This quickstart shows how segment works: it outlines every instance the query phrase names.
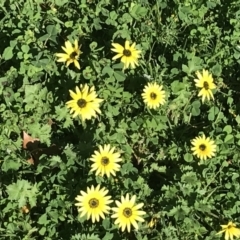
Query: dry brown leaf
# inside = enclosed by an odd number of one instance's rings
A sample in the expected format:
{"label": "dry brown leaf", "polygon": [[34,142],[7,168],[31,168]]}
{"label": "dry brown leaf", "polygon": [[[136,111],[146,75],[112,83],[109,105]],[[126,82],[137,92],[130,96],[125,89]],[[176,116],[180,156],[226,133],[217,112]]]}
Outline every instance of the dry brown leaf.
{"label": "dry brown leaf", "polygon": [[39,139],[35,138],[33,138],[24,131],[23,132],[23,149],[28,149],[27,145],[29,144],[27,143],[32,143],[37,146],[39,143]]}
{"label": "dry brown leaf", "polygon": [[40,142],[38,138],[34,138],[29,135],[24,131],[23,132],[23,149],[28,150],[30,154],[30,158],[26,161],[31,165],[38,165],[40,156],[43,154],[50,155],[50,156],[55,155],[60,155],[62,151],[54,144],[51,145],[51,146],[44,148],[40,148],[39,146]]}
{"label": "dry brown leaf", "polygon": [[52,125],[56,123],[51,119],[48,119],[48,125],[52,126]]}
{"label": "dry brown leaf", "polygon": [[31,165],[34,165],[34,160],[31,156],[31,158],[26,161]]}

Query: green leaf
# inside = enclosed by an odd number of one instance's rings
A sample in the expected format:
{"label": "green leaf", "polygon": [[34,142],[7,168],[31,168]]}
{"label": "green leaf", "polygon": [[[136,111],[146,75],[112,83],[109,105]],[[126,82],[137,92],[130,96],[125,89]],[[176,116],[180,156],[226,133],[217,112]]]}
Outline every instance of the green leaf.
{"label": "green leaf", "polygon": [[12,89],[13,88],[8,87],[5,87],[5,89],[3,93],[3,96],[5,100],[6,104],[8,104],[14,101],[14,93]]}
{"label": "green leaf", "polygon": [[5,48],[3,53],[2,56],[3,59],[8,60],[12,59],[13,55],[13,48],[12,47],[9,47]]}
{"label": "green leaf", "polygon": [[121,170],[120,170],[122,174],[123,175],[124,175],[130,172],[134,172],[137,170],[133,167],[132,163],[125,163],[124,165],[123,163]]}
{"label": "green leaf", "polygon": [[41,225],[47,225],[49,221],[47,218],[47,214],[46,213],[42,215],[41,215],[39,219],[38,218],[38,223]]}
{"label": "green leaf", "polygon": [[192,103],[192,108],[191,112],[193,116],[199,116],[201,111],[200,112],[200,108],[201,104],[199,100],[197,100]]}
{"label": "green leaf", "polygon": [[102,73],[103,75],[108,74],[110,78],[114,73],[114,71],[111,67],[107,66],[103,68]]}
{"label": "green leaf", "polygon": [[43,236],[46,232],[46,227],[42,227],[39,231],[39,234]]}
{"label": "green leaf", "polygon": [[21,163],[16,160],[18,159],[12,160],[14,159],[9,159],[5,158],[5,160],[3,162],[2,167],[2,171],[6,172],[10,170],[16,171],[17,170],[21,167]]}
{"label": "green leaf", "polygon": [[93,51],[94,51],[98,45],[97,42],[93,42],[89,45],[92,52]]}
{"label": "green leaf", "polygon": [[59,7],[66,5],[64,4],[68,3],[68,0],[55,0],[55,3],[57,6],[61,6]]}
{"label": "green leaf", "polygon": [[148,11],[148,9],[144,7],[143,7],[140,5],[136,4],[136,6],[135,4],[131,10],[130,8],[130,13],[132,16],[133,17],[138,20],[146,16],[146,15]]}
{"label": "green leaf", "polygon": [[21,48],[24,53],[28,53],[30,49],[28,45],[22,45]]}
{"label": "green leaf", "polygon": [[233,144],[234,142],[234,136],[231,134],[229,134],[225,137],[224,142],[228,144]]}
{"label": "green leaf", "polygon": [[217,64],[213,66],[212,71],[213,74],[217,76],[220,76],[222,72],[222,66],[217,63]]}
{"label": "green leaf", "polygon": [[48,25],[46,28],[46,30],[49,35],[50,36],[54,36],[58,34],[58,32],[55,26],[56,25]]}
{"label": "green leaf", "polygon": [[224,127],[223,132],[225,132],[229,134],[232,132],[232,127],[229,125],[228,125]]}
{"label": "green leaf", "polygon": [[102,224],[105,230],[108,230],[110,226],[110,222],[108,218],[105,218],[102,222]]}
{"label": "green leaf", "polygon": [[114,238],[113,239],[114,235],[114,234],[109,232],[108,231],[102,239],[103,240],[113,240]]}
{"label": "green leaf", "polygon": [[190,71],[187,65],[183,64],[182,67],[182,71],[188,74],[190,73]]}
{"label": "green leaf", "polygon": [[12,200],[18,201],[19,208],[27,204],[28,201],[31,206],[32,207],[36,205],[36,201],[38,190],[36,184],[32,186],[28,181],[24,180],[19,180],[15,183],[11,184],[7,186],[7,192],[9,196],[9,199]]}
{"label": "green leaf", "polygon": [[214,106],[210,108],[208,116],[208,120],[210,121],[214,121],[215,117],[219,112],[219,108]]}
{"label": "green leaf", "polygon": [[187,152],[184,156],[184,160],[187,162],[192,162],[193,158],[192,154],[188,153]]}
{"label": "green leaf", "polygon": [[114,71],[114,76],[118,82],[121,82],[125,80],[126,78],[125,74],[123,72],[119,71]]}

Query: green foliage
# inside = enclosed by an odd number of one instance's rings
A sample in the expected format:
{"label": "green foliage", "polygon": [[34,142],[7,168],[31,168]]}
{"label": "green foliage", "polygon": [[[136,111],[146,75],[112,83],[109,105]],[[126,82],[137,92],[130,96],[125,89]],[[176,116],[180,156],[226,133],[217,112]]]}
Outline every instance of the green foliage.
{"label": "green foliage", "polygon": [[30,183],[28,181],[24,180],[18,180],[17,182],[10,185],[8,185],[6,190],[8,195],[8,199],[12,201],[16,201],[18,202],[18,206],[19,208],[25,206],[28,202],[32,207],[36,206],[37,192],[38,191],[37,188],[36,184],[32,187]]}
{"label": "green foliage", "polygon": [[[240,178],[239,174],[240,124],[239,72],[240,56],[240,0],[232,1],[199,1],[187,0],[181,1],[121,0],[71,0],[0,0],[0,112],[1,116],[0,123],[0,239],[35,239],[108,240],[139,239],[166,240],[189,239],[204,240],[219,239],[220,224],[225,224],[229,221],[240,222]],[[139,225],[140,229],[129,234],[120,232],[109,215],[97,224],[80,218],[75,205],[75,197],[88,186],[98,184],[109,189],[109,193],[115,201],[127,193],[137,196],[137,203],[144,202],[145,222]],[[95,86],[98,97],[104,99],[99,116],[84,123],[77,118],[73,119],[65,105],[70,100],[69,91],[84,83]],[[91,164],[89,158],[100,144],[114,145],[124,160],[117,175],[109,179],[89,173]],[[122,71],[123,64],[112,60],[111,42],[123,44],[127,40],[134,41],[142,52],[138,68]],[[157,110],[150,110],[144,105],[141,95],[145,84],[155,81],[161,85],[166,92],[166,103]],[[217,146],[216,156],[203,162],[192,155],[191,140],[202,133],[212,138]],[[196,72],[205,69],[212,73],[217,89],[213,91],[215,100],[202,103],[195,85]],[[81,44],[80,69],[56,61],[55,53],[59,53],[66,40],[76,40]],[[28,147],[22,147],[24,130],[36,140],[28,141]],[[154,216],[158,220],[152,229],[147,225]]]}

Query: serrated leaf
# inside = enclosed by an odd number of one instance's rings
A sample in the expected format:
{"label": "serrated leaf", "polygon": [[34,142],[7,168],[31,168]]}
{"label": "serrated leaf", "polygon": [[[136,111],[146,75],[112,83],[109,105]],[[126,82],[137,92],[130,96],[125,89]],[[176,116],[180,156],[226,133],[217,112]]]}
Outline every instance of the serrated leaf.
{"label": "serrated leaf", "polygon": [[9,199],[12,200],[18,201],[19,208],[22,207],[27,204],[28,201],[32,207],[36,205],[36,196],[38,192],[37,186],[35,185],[31,185],[28,181],[24,180],[18,180],[17,182],[7,186],[7,192],[9,196]]}
{"label": "serrated leaf", "polygon": [[21,167],[21,163],[19,162],[15,159],[16,160],[10,159],[6,159],[6,157],[2,164],[2,171],[6,172],[10,170],[16,171]]}

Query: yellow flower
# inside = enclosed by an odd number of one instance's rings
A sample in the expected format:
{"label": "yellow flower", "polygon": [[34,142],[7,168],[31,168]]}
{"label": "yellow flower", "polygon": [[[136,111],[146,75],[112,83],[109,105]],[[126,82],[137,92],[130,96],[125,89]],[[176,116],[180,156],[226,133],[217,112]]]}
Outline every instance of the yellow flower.
{"label": "yellow flower", "polygon": [[101,174],[101,176],[107,175],[109,178],[111,173],[114,177],[116,175],[115,172],[120,170],[120,165],[117,163],[122,161],[118,152],[114,153],[115,148],[110,148],[110,145],[105,145],[102,147],[103,146],[99,146],[99,151],[95,151],[93,155],[91,156],[90,160],[94,162],[91,167],[92,167],[91,171],[96,171],[96,175]]}
{"label": "yellow flower", "polygon": [[76,39],[74,43],[74,48],[69,40],[65,42],[65,47],[62,46],[62,49],[66,52],[64,53],[57,53],[56,56],[60,58],[56,61],[59,62],[66,62],[67,67],[72,63],[74,63],[75,67],[78,67],[76,68],[80,69],[80,65],[78,61],[78,59],[81,53],[80,49],[79,49],[81,46],[81,44],[79,48],[78,44],[78,42]]}
{"label": "yellow flower", "polygon": [[111,208],[107,205],[114,201],[112,201],[110,196],[106,196],[108,192],[104,187],[101,190],[99,184],[95,189],[93,185],[91,188],[87,187],[87,192],[81,191],[80,190],[81,195],[78,195],[75,199],[79,202],[74,205],[78,207],[79,214],[80,213],[81,213],[80,217],[82,217],[87,214],[87,220],[91,217],[93,224],[95,221],[99,223],[100,217],[104,220],[105,216],[104,214],[108,214],[110,209]]}
{"label": "yellow flower", "polygon": [[151,109],[153,108],[154,109],[158,108],[159,106],[164,104],[165,102],[165,92],[166,91],[162,90],[162,86],[157,84],[158,83],[148,83],[148,85],[146,85],[143,91],[142,96],[143,100],[147,106]]}
{"label": "yellow flower", "polygon": [[152,227],[156,226],[157,222],[157,219],[154,217],[153,216],[151,220],[148,224],[149,229],[150,228],[154,228]]}
{"label": "yellow flower", "polygon": [[194,79],[195,83],[196,83],[195,86],[201,88],[202,88],[199,93],[198,96],[202,96],[202,102],[204,102],[206,97],[209,101],[211,97],[213,100],[214,98],[213,94],[211,90],[216,88],[216,86],[213,82],[212,74],[208,74],[210,73],[206,70],[203,70],[203,72],[201,75],[199,71],[196,72],[198,79]]}
{"label": "yellow flower", "polygon": [[121,62],[125,63],[124,64],[124,69],[129,68],[129,65],[131,65],[134,69],[137,64],[138,66],[138,59],[140,56],[141,51],[136,49],[135,47],[136,43],[134,43],[130,46],[129,40],[128,42],[126,39],[125,43],[125,47],[124,47],[117,43],[112,43],[112,46],[115,47],[111,49],[112,51],[118,53],[111,59],[115,60],[119,58],[121,58]]}
{"label": "yellow flower", "polygon": [[236,228],[236,224],[234,224],[234,223],[230,221],[227,225],[220,225],[222,228],[223,229],[216,234],[220,234],[225,232],[225,240],[229,240],[229,239],[233,240],[233,237],[235,237],[239,238],[240,236],[240,229],[238,228]]}
{"label": "yellow flower", "polygon": [[115,201],[115,202],[117,206],[111,209],[115,212],[111,217],[116,219],[114,223],[118,225],[119,225],[119,229],[121,226],[121,230],[124,231],[127,227],[128,232],[130,232],[131,226],[132,224],[136,230],[137,229],[139,228],[137,221],[144,222],[144,219],[140,216],[146,214],[144,211],[140,211],[144,204],[142,203],[135,205],[136,198],[135,194],[130,200],[129,198],[129,194],[127,194],[125,199],[122,195],[121,198],[121,202],[117,201]]}
{"label": "yellow flower", "polygon": [[85,121],[86,119],[90,119],[97,116],[96,113],[101,113],[99,106],[103,99],[101,99],[97,98],[97,95],[94,87],[88,88],[90,87],[85,84],[84,86],[80,84],[80,90],[77,86],[76,89],[76,93],[72,92],[74,91],[69,90],[70,94],[73,99],[67,102],[67,108],[71,108],[70,113],[71,115],[74,111],[73,117],[76,117],[77,115],[81,116],[82,120]]}
{"label": "yellow flower", "polygon": [[198,155],[196,156],[202,160],[206,160],[208,158],[212,158],[210,157],[215,156],[216,149],[216,145],[215,145],[214,141],[210,140],[210,137],[206,138],[204,134],[203,136],[199,137],[196,137],[196,138],[192,140],[192,145],[194,146],[190,149],[193,151],[193,155]]}

